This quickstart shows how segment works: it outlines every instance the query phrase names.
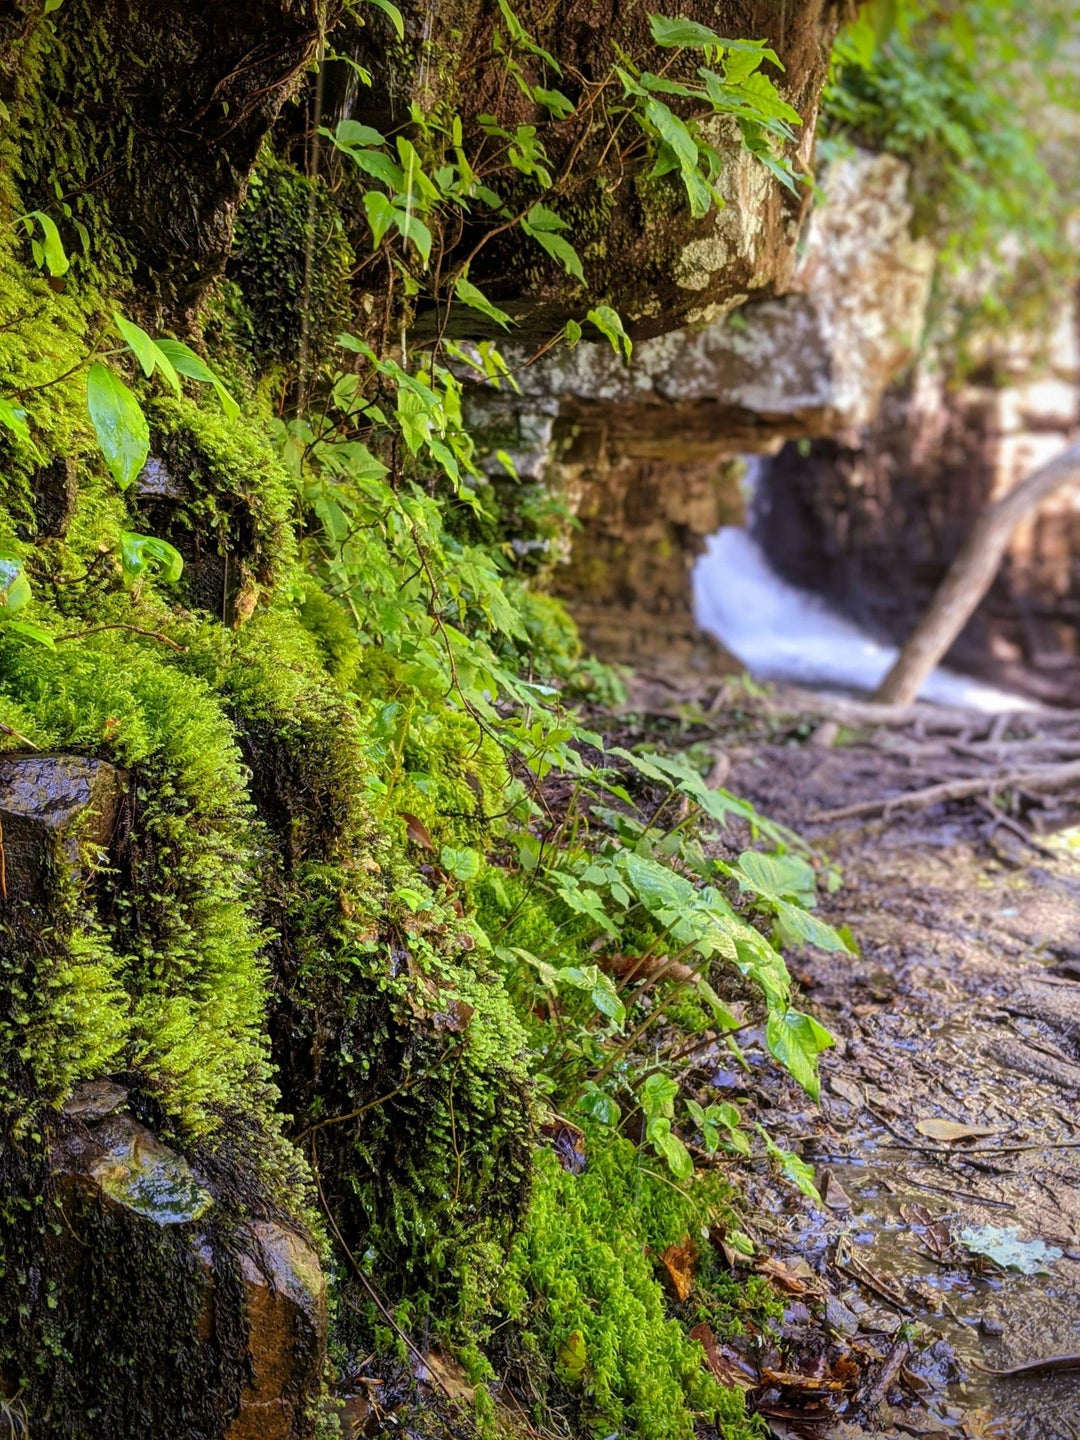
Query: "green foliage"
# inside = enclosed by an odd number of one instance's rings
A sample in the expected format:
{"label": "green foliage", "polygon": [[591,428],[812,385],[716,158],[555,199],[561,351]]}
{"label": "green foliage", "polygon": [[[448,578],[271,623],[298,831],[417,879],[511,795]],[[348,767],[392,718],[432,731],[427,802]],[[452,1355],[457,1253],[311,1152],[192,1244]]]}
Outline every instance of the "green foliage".
{"label": "green foliage", "polygon": [[1022,7],[1011,0],[981,0],[975,4],[932,6],[921,0],[906,0],[900,5],[870,5],[841,36],[834,53],[834,77],[824,96],[823,116],[828,136],[848,136],[907,158],[915,168],[914,194],[919,223],[943,245],[949,257],[964,265],[993,256],[1006,239],[1013,246],[1010,269],[1017,267],[1016,244],[1045,256],[1061,255],[1063,219],[1077,200],[1075,173],[1057,171],[1054,155],[1062,123],[1045,104],[1048,98],[1062,116],[1076,105],[1075,82],[1061,58],[1075,7],[1057,0]]}
{"label": "green foliage", "polygon": [[[688,1195],[680,1194],[642,1162],[629,1142],[589,1128],[586,1140],[591,1159],[585,1174],[574,1176],[563,1171],[552,1153],[538,1158],[536,1189],[525,1228],[515,1245],[500,1287],[499,1311],[520,1326],[523,1363],[543,1388],[540,1367],[546,1363],[561,1376],[566,1398],[548,1390],[549,1402],[570,1400],[581,1412],[582,1428],[596,1434],[632,1434],[646,1440],[689,1440],[698,1424],[717,1424],[728,1440],[747,1440],[754,1432],[739,1392],[722,1390],[704,1368],[699,1348],[668,1315],[652,1257],[687,1235],[696,1236],[725,1211],[728,1194],[714,1175]],[[543,1424],[542,1407],[532,1417]]]}
{"label": "green foliage", "polygon": [[[131,795],[121,842],[94,883],[57,855],[48,944],[30,948],[14,928],[0,936],[7,995],[0,1027],[7,1121],[24,1135],[82,1079],[123,1072],[163,1127],[214,1156],[237,1124],[295,1214],[302,1153],[341,1248],[339,1342],[367,1349],[386,1329],[357,1270],[413,1325],[433,1319],[482,1331],[496,1310],[520,1327],[520,1349],[549,1400],[571,1400],[588,1428],[682,1440],[698,1421],[748,1435],[742,1399],[718,1388],[667,1306],[649,1254],[708,1226],[727,1205],[727,1191],[693,1155],[752,1153],[736,1106],[700,1104],[685,1088],[685,1069],[642,1039],[710,1026],[737,1058],[735,1000],[765,1021],[771,1053],[813,1094],[825,1031],[792,1008],[784,945],[841,942],[815,915],[812,857],[738,798],[710,788],[687,757],[609,749],[572,708],[574,689],[616,684],[582,657],[572,623],[515,563],[505,516],[542,527],[547,503],[509,473],[499,492],[462,414],[465,383],[512,391],[514,367],[482,330],[514,320],[476,285],[470,260],[497,235],[522,238],[585,288],[588,272],[553,161],[555,127],[589,126],[557,64],[502,0],[494,53],[534,124],[486,116],[467,143],[460,118],[412,109],[392,137],[346,118],[325,133],[326,184],[264,155],[243,216],[220,315],[234,354],[205,359],[186,342],[144,330],[73,262],[70,295],[49,286],[79,233],[75,214],[33,212],[0,248],[0,394],[5,503],[0,518],[0,709],[6,749],[25,743],[106,759],[123,768]],[[656,72],[622,57],[623,117],[655,179],[676,176],[695,215],[714,205],[720,164],[708,126],[733,117],[748,148],[787,185],[795,116],[766,75],[769,47],[652,20]],[[22,540],[43,461],[76,465],[76,510],[64,539]],[[545,1152],[526,1217],[537,1123],[544,1108],[586,1119],[590,1169],[568,1177]],[[383,266],[394,287],[383,328],[355,315],[347,281],[364,262]],[[588,325],[628,360],[633,342],[615,309],[589,295],[567,341]],[[771,851],[720,864],[712,840],[735,821]],[[296,1147],[281,1161],[270,1042]],[[366,230],[359,260],[341,220],[351,199]],[[40,54],[38,74],[102,61]],[[39,650],[19,643],[26,610],[42,621]],[[623,1115],[641,1113],[641,1146],[617,1134]],[[376,23],[400,34],[401,14],[376,0]],[[123,125],[92,156],[123,153]],[[420,310],[435,322],[415,341],[411,323]],[[80,150],[75,177],[91,177],[90,150]],[[777,1162],[805,1190],[797,1157]],[[107,326],[124,346],[102,351]],[[25,173],[44,173],[40,146]]]}

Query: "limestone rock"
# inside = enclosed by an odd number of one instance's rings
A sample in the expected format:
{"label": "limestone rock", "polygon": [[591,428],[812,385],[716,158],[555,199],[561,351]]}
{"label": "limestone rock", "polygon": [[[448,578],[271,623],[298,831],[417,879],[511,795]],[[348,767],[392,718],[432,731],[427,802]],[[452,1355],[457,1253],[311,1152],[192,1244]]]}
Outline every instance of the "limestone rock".
{"label": "limestone rock", "polygon": [[[59,1298],[58,1320],[79,1347],[70,1365],[56,1372],[59,1384],[73,1383],[97,1415],[101,1434],[152,1433],[154,1413],[167,1417],[175,1440],[306,1440],[313,1427],[326,1343],[325,1285],[318,1256],[306,1239],[280,1222],[236,1213],[237,1198],[217,1193],[198,1163],[169,1145],[126,1110],[127,1087],[103,1080],[81,1083],[68,1103],[50,1157],[51,1184],[66,1224],[58,1226],[42,1263]],[[55,1393],[37,1417],[49,1434],[49,1416],[64,1408]]]}
{"label": "limestone rock", "polygon": [[252,1220],[244,1227],[240,1260],[249,1329],[248,1345],[252,1377],[242,1392],[239,1413],[228,1429],[227,1440],[286,1440],[302,1431],[302,1406],[318,1391],[326,1324],[325,1281],[315,1251],[294,1232],[270,1221]]}
{"label": "limestone rock", "polygon": [[77,867],[96,849],[104,849],[112,836],[126,784],[126,773],[105,762],[81,757],[37,753],[0,755],[0,820],[3,848],[0,894],[5,901],[41,900],[47,885],[50,866],[56,863]]}

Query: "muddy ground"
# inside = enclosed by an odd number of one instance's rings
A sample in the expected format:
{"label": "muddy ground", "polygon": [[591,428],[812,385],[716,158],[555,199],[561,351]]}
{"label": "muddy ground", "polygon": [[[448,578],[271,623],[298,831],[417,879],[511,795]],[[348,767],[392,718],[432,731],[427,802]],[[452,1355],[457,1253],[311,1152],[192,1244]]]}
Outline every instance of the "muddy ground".
{"label": "muddy ground", "polygon": [[[655,695],[645,703],[677,715],[668,743],[699,743],[731,762],[726,786],[806,835],[841,866],[844,885],[821,903],[825,919],[851,927],[860,955],[806,953],[793,966],[810,1007],[837,1038],[824,1060],[820,1107],[775,1072],[753,1030],[745,1036],[750,1075],[715,1053],[703,1060],[698,1080],[718,1098],[732,1098],[813,1166],[827,1207],[811,1207],[761,1170],[748,1187],[757,1237],[786,1271],[776,1278],[791,1298],[779,1349],[749,1336],[740,1357],[755,1402],[776,1436],[954,1436],[1065,1440],[1080,1436],[1080,848],[1069,847],[1067,825],[1080,822],[1080,788],[1046,797],[995,790],[914,810],[820,822],[821,813],[912,791],[981,765],[1000,768],[1010,751],[1041,743],[1036,722],[960,717],[942,736],[921,710],[911,724],[881,728],[840,724],[805,699],[731,701],[731,690],[711,703],[714,719]],[[1041,1240],[1043,1273],[1026,1275],[977,1257],[959,1237],[985,1226],[1017,1233],[1020,1262],[1036,1267]],[[997,1376],[987,1373],[1053,1357],[1063,1363],[1032,1375]]]}

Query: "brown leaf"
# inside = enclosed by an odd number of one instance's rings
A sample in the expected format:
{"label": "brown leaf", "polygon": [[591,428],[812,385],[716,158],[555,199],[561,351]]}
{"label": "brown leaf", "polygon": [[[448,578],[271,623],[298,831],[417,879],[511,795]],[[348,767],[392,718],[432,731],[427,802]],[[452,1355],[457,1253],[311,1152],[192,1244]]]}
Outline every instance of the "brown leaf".
{"label": "brown leaf", "polygon": [[865,1102],[862,1089],[858,1084],[838,1076],[830,1076],[828,1080],[829,1088],[837,1095],[847,1103],[857,1109],[861,1109]]}
{"label": "brown leaf", "polygon": [[845,1380],[824,1376],[810,1376],[788,1371],[774,1371],[763,1367],[761,1374],[764,1380],[784,1388],[808,1391],[828,1391],[835,1392],[847,1389],[848,1385]]}
{"label": "brown leaf", "polygon": [[831,1170],[825,1170],[819,1187],[823,1202],[828,1209],[838,1212],[845,1212],[852,1210],[852,1201],[843,1188]]}
{"label": "brown leaf", "polygon": [[419,1380],[430,1380],[451,1399],[462,1401],[471,1404],[475,1398],[475,1386],[470,1385],[463,1369],[451,1358],[439,1351],[432,1349],[425,1357],[423,1367],[417,1362],[415,1369]]}
{"label": "brown leaf", "polygon": [[398,814],[406,822],[407,834],[409,840],[434,853],[436,848],[431,836],[424,824],[413,813],[402,811]]}
{"label": "brown leaf", "polygon": [[698,1341],[704,1349],[706,1364],[719,1383],[726,1387],[746,1390],[756,1387],[757,1375],[747,1361],[728,1348],[719,1345],[711,1328],[707,1323],[701,1322],[689,1331],[689,1338]]}
{"label": "brown leaf", "polygon": [[670,1279],[675,1295],[680,1302],[687,1301],[693,1289],[693,1273],[699,1254],[698,1247],[688,1234],[681,1241],[666,1248],[659,1257]]}
{"label": "brown leaf", "polygon": [[583,1173],[588,1164],[584,1133],[577,1127],[559,1118],[545,1123],[541,1127],[541,1133],[549,1142],[564,1170],[572,1174]]}
{"label": "brown leaf", "polygon": [[795,1268],[776,1258],[770,1257],[758,1263],[754,1268],[757,1272],[770,1278],[784,1290],[793,1295],[803,1295],[816,1288],[815,1276],[803,1260],[796,1261],[796,1265],[807,1272],[802,1276]]}
{"label": "brown leaf", "polygon": [[992,1136],[1002,1133],[1001,1128],[970,1125],[942,1119],[931,1118],[917,1121],[915,1128],[920,1134],[928,1138],[950,1143],[966,1139]]}

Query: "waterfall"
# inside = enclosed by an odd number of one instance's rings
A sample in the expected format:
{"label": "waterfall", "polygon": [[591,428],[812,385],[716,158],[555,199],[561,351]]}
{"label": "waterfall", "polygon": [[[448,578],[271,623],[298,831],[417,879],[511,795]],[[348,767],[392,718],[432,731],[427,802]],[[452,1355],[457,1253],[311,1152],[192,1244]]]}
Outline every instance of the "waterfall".
{"label": "waterfall", "polygon": [[[896,648],[878,641],[815,594],[789,584],[778,575],[749,529],[727,526],[708,539],[705,552],[695,564],[692,579],[695,619],[701,628],[714,636],[758,679],[794,682],[803,686],[871,693],[896,659]],[[939,667],[928,679],[919,698],[937,703],[993,713],[1033,708],[1021,697]],[[744,485],[753,504],[760,458],[754,456],[749,462]]]}

